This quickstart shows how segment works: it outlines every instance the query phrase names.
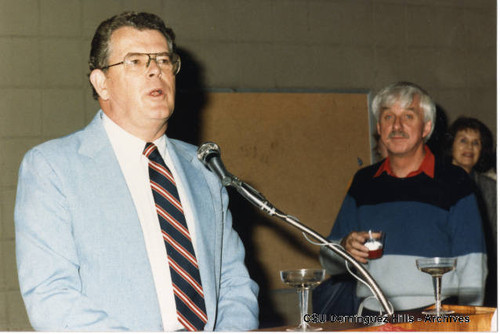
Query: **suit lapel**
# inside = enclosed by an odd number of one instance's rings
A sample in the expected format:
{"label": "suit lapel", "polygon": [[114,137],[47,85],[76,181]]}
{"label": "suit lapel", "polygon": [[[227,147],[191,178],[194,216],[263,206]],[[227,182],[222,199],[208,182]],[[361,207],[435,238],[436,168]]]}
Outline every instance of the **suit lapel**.
{"label": "suit lapel", "polygon": [[218,223],[222,218],[217,219],[217,214],[222,215],[221,210],[216,210],[214,206],[214,199],[202,171],[196,165],[196,161],[193,161],[194,156],[185,151],[182,147],[171,140],[167,138],[167,148],[172,161],[175,166],[178,176],[184,187],[187,199],[191,206],[194,223],[196,230],[196,255],[198,260],[202,282],[204,290],[208,319],[215,319],[216,310],[214,306],[216,303],[219,289],[218,284],[220,276],[220,256],[222,231],[222,224]]}
{"label": "suit lapel", "polygon": [[88,183],[96,190],[94,194],[94,199],[99,205],[102,217],[102,223],[116,227],[117,238],[122,238],[130,241],[139,240],[143,244],[137,243],[132,246],[146,249],[145,248],[143,237],[137,238],[138,234],[142,236],[142,230],[134,203],[117,159],[101,120],[101,115],[102,111],[99,111],[93,120],[83,131],[82,141],[78,153],[87,159],[82,159],[86,164],[85,168],[88,175]]}
{"label": "suit lapel", "polygon": [[191,207],[196,230],[197,240],[197,246],[199,243],[202,247],[199,249],[212,249],[214,243],[215,233],[212,226],[215,226],[214,205],[212,196],[202,172],[194,165],[193,156],[189,155],[186,151],[167,138],[167,148],[180,180],[184,187],[187,199]]}

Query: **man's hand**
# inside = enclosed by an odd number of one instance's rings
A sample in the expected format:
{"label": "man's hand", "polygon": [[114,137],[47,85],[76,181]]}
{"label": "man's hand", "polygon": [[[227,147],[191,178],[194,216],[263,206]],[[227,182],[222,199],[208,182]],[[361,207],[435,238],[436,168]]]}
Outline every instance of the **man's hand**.
{"label": "man's hand", "polygon": [[366,265],[367,261],[369,249],[363,245],[369,237],[368,232],[364,231],[354,231],[349,234],[341,241],[341,245],[346,249],[346,251],[358,261]]}

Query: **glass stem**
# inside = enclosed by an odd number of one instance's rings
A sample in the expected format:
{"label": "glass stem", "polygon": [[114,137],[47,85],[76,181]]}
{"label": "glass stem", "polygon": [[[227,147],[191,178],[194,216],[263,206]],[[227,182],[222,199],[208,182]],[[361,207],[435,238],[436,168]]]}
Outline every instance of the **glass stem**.
{"label": "glass stem", "polygon": [[307,327],[309,327],[307,322],[305,320],[305,315],[307,314],[308,310],[309,292],[309,288],[307,287],[302,287],[302,288],[298,290],[299,296],[299,303],[301,321],[300,326],[304,331]]}
{"label": "glass stem", "polygon": [[433,276],[433,280],[435,293],[436,307],[436,312],[439,317],[441,314],[441,282],[442,276],[440,275],[436,275],[438,276]]}

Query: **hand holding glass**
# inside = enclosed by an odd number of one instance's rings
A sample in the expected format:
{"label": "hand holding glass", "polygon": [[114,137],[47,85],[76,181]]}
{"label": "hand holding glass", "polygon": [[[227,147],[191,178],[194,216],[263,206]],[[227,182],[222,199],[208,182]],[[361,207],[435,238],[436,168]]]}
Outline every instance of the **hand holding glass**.
{"label": "hand holding glass", "polygon": [[369,233],[369,237],[363,245],[369,249],[368,255],[368,259],[377,259],[381,257],[383,252],[384,244],[384,240],[385,236],[384,232],[380,231],[375,231],[369,230],[368,233]]}
{"label": "hand holding glass", "polygon": [[308,310],[309,290],[313,287],[321,283],[325,276],[325,269],[297,269],[295,270],[286,270],[280,271],[281,279],[284,283],[296,288],[299,295],[299,304],[301,320],[298,327],[287,329],[287,331],[318,331],[322,328],[312,327],[305,321],[304,316],[307,314]]}

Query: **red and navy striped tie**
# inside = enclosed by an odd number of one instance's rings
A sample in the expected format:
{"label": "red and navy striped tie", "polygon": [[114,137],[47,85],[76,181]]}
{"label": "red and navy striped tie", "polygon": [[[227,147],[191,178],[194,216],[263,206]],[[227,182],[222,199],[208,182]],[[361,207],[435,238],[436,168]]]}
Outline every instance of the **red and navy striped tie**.
{"label": "red and navy striped tie", "polygon": [[164,162],[155,144],[147,143],[143,153],[149,160],[149,170],[150,182],[158,216],[166,248],[172,281],[179,322],[189,331],[203,330],[207,320],[203,291],[197,261],[175,182],[172,174]]}

